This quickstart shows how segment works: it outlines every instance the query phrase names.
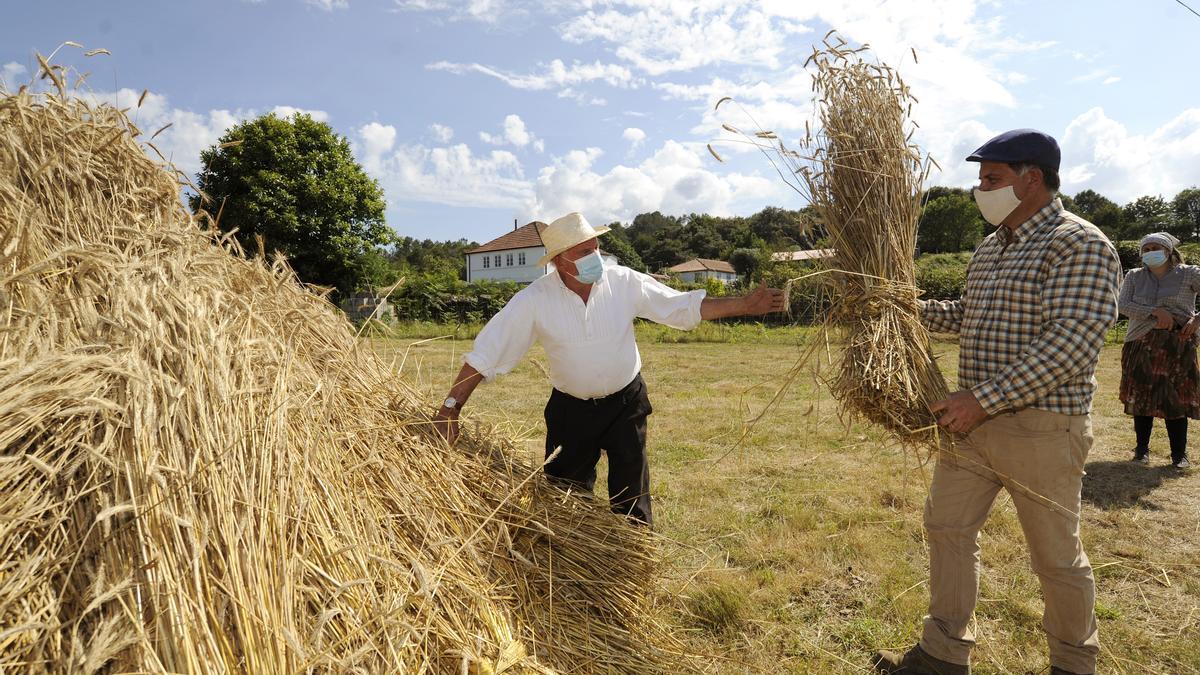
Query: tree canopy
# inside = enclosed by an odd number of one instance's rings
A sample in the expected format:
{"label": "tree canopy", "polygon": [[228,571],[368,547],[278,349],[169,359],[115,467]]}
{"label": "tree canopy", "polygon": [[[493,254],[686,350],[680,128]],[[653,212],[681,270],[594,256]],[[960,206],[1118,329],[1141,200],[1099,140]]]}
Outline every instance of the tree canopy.
{"label": "tree canopy", "polygon": [[205,209],[220,216],[218,224],[223,231],[237,231],[236,237],[246,251],[256,253],[261,238],[265,253],[282,252],[302,281],[335,288],[340,296],[366,287],[386,283],[395,275],[378,248],[396,240],[384,219],[385,204],[381,188],[354,160],[348,140],[334,133],[330,126],[300,112],[286,119],[270,114],[232,126],[215,145],[202,152],[197,186],[208,201],[195,194],[189,200],[193,210]]}

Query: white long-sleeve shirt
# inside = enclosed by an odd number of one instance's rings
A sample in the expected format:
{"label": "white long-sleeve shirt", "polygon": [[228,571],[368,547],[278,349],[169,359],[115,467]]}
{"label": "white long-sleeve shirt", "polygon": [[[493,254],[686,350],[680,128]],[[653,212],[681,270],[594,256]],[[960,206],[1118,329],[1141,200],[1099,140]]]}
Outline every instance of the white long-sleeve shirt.
{"label": "white long-sleeve shirt", "polygon": [[702,290],[683,292],[672,289],[649,276],[621,266],[606,266],[601,279],[593,285],[587,303],[563,284],[557,272],[553,270],[517,293],[485,326],[475,339],[473,350],[464,356],[464,361],[482,374],[486,381],[513,369],[536,340],[546,351],[551,382],[555,388],[576,398],[587,399],[603,397],[621,390],[641,371],[641,359],[634,337],[634,319],[639,317],[684,330],[692,329],[701,322],[700,307],[706,293]]}

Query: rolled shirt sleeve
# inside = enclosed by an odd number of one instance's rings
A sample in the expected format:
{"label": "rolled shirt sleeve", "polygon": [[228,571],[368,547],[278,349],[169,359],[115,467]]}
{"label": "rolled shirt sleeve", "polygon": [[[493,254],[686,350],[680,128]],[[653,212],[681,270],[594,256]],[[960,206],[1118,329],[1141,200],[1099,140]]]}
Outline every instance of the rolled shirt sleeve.
{"label": "rolled shirt sleeve", "polygon": [[640,294],[636,300],[637,317],[646,319],[681,330],[690,330],[698,326],[702,319],[700,309],[706,294],[706,290],[697,290],[682,292],[671,288],[646,274],[634,272],[640,281]]}
{"label": "rolled shirt sleeve", "polygon": [[484,327],[476,337],[472,350],[463,357],[463,361],[477,370],[488,382],[498,375],[510,372],[531,348],[535,339],[533,298],[523,290],[516,294]]}

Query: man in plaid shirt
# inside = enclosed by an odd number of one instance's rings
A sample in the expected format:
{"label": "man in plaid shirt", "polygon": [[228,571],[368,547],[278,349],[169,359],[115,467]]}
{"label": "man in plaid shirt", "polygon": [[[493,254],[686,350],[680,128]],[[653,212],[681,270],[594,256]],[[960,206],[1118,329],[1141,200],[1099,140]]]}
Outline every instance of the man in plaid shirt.
{"label": "man in plaid shirt", "polygon": [[921,320],[931,331],[960,333],[959,391],[932,407],[943,428],[966,437],[938,460],[925,510],[930,556],[930,607],[920,642],[906,653],[879,652],[873,665],[882,672],[943,675],[969,673],[969,655],[975,639],[969,625],[978,594],[979,552],[977,536],[1001,487],[1009,490],[1029,546],[1033,568],[1040,578],[1046,608],[1043,621],[1054,675],[1094,673],[1099,644],[1094,608],[1094,578],[1080,539],[1081,488],[1085,460],[1093,442],[1090,413],[1095,387],[1094,374],[1106,331],[1115,321],[1122,268],[1113,245],[1097,227],[1067,211],[1056,197],[1060,151],[1052,136],[1025,128],[1000,134],[967,158],[980,163],[979,186],[973,194],[985,218],[999,229],[980,244],[968,267],[965,294],[958,302],[921,301]]}

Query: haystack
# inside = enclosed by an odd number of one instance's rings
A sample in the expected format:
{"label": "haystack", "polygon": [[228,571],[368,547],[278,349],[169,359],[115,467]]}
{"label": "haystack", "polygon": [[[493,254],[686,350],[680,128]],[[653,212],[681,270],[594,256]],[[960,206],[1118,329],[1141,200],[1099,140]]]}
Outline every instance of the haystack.
{"label": "haystack", "polygon": [[552,487],[498,435],[471,433],[453,450],[429,431],[430,404],[361,342],[337,309],[299,284],[285,264],[245,259],[230,240],[202,227],[181,205],[178,172],[148,159],[126,114],[79,98],[66,88],[61,68],[43,66],[58,90],[40,94],[0,92],[0,671],[282,673],[314,671],[424,673],[677,672],[688,667],[653,600],[657,556],[648,535],[601,508]]}

